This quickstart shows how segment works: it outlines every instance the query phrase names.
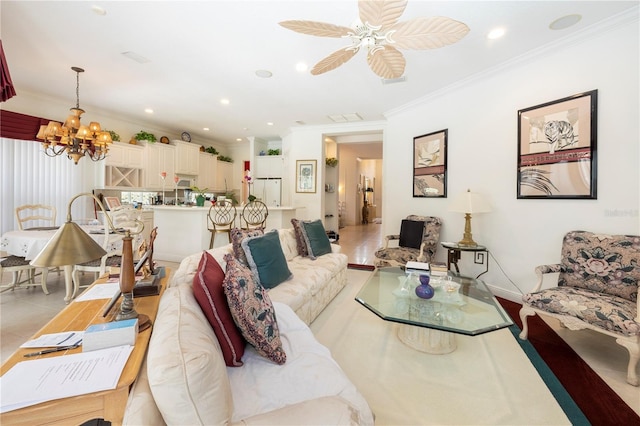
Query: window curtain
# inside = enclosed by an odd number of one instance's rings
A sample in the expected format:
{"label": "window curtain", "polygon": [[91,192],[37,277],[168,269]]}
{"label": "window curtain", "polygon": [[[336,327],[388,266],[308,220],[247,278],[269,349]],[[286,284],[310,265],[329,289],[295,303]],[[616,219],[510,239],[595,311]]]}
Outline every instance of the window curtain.
{"label": "window curtain", "polygon": [[6,101],[12,97],[16,95],[15,89],[13,85],[5,55],[1,39],[0,42],[0,102]]}
{"label": "window curtain", "polygon": [[[76,165],[65,155],[50,157],[43,152],[41,144],[30,141],[4,138],[0,139],[0,191],[1,195],[0,218],[0,234],[18,228],[15,212],[16,207],[26,204],[44,204],[56,206],[57,212],[57,226],[66,221],[68,203],[73,196],[82,192],[91,192],[98,184],[98,176],[104,173],[102,162],[94,162],[84,158]],[[75,201],[72,207],[72,215],[74,219],[95,218],[93,203],[89,197],[84,197]]]}

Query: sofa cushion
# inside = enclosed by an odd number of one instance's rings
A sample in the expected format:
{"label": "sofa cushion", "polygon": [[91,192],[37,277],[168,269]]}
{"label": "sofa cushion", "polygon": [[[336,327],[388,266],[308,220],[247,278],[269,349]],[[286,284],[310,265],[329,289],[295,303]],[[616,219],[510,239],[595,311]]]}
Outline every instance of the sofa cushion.
{"label": "sofa cushion", "polygon": [[232,228],[230,232],[232,241],[233,252],[235,257],[244,265],[248,266],[246,255],[242,247],[241,243],[245,238],[263,235],[264,233],[262,229],[256,229],[246,230],[238,228]]}
{"label": "sofa cushion", "polygon": [[227,370],[217,338],[195,299],[190,285],[178,285],[166,289],[161,299],[147,354],[147,371],[150,388],[157,406],[167,424],[226,424],[230,421],[233,406]]}
{"label": "sofa cushion", "polygon": [[243,419],[240,422],[233,425],[259,426],[260,425],[289,425],[293,426],[302,425],[337,425],[351,426],[362,425],[363,423],[358,410],[346,400],[338,396],[326,396],[290,405],[262,414]]}
{"label": "sofa cushion", "polygon": [[304,231],[302,225],[302,221],[292,217],[291,222],[295,234],[295,238],[298,256],[306,257],[308,254],[307,244],[305,240]]}
{"label": "sofa cushion", "polygon": [[313,221],[303,221],[302,224],[303,233],[307,247],[309,255],[312,259],[314,259],[324,254],[331,253],[331,245],[323,225],[320,219]]}
{"label": "sofa cushion", "polygon": [[422,243],[424,231],[424,221],[417,221],[405,219],[401,221],[401,226],[399,238],[399,247],[405,247],[410,248],[419,249]]}
{"label": "sofa cushion", "polygon": [[[228,369],[234,404],[232,423],[288,406],[329,396],[336,396],[347,400],[358,411],[359,421],[355,424],[366,425],[373,425],[372,413],[367,403],[333,358],[329,350],[318,341],[310,330],[287,305],[273,302],[288,359],[286,365],[278,366],[269,362],[259,355],[249,346],[245,354],[245,365],[238,369]],[[296,424],[333,424],[329,422],[313,422],[314,418],[310,416]],[[274,424],[288,424],[277,420]]]}
{"label": "sofa cushion", "polygon": [[233,318],[247,341],[263,356],[278,364],[284,364],[286,360],[286,354],[282,346],[274,309],[266,290],[260,284],[255,282],[250,269],[242,264],[231,255],[226,255],[227,268],[224,283],[224,289]]}
{"label": "sofa cushion", "polygon": [[246,341],[237,327],[232,316],[223,288],[224,272],[213,256],[206,251],[202,254],[199,266],[193,281],[193,293],[204,314],[212,327],[220,345],[227,366],[235,367],[243,365],[241,359],[246,345]]}
{"label": "sofa cushion", "polygon": [[279,235],[277,229],[260,236],[245,238],[242,242],[242,247],[244,250],[248,264],[259,284],[266,288],[272,288],[292,277],[291,271],[288,268],[286,259],[281,247]]}

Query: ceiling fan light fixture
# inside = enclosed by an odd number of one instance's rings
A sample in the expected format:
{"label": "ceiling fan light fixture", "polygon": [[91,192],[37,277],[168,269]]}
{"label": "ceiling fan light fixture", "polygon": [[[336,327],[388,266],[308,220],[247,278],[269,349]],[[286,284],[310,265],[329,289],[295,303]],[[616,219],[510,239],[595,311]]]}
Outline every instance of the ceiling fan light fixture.
{"label": "ceiling fan light fixture", "polygon": [[403,75],[406,63],[404,56],[398,49],[435,49],[456,43],[468,34],[469,28],[466,24],[444,17],[415,18],[402,22],[398,22],[404,11],[408,0],[396,0],[364,1],[358,1],[359,17],[353,23],[351,28],[318,21],[294,20],[278,22],[283,27],[299,33],[322,37],[347,38],[351,40],[351,46],[346,47],[332,53],[317,63],[311,70],[311,75],[319,75],[335,69],[348,61],[362,48],[367,49],[367,61],[372,71],[380,77],[387,79],[399,78]]}

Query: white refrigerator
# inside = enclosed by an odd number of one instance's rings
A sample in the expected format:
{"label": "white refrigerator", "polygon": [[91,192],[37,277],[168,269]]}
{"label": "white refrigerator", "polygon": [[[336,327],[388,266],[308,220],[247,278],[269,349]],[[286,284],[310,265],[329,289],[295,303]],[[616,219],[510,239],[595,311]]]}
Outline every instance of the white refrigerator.
{"label": "white refrigerator", "polygon": [[254,180],[253,188],[251,189],[252,193],[257,199],[262,201],[269,207],[279,207],[281,204],[281,178],[258,178]]}

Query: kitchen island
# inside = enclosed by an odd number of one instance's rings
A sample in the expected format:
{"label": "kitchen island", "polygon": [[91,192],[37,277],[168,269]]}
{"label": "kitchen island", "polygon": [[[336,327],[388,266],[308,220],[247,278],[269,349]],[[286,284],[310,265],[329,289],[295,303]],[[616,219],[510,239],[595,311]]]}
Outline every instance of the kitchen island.
{"label": "kitchen island", "polygon": [[[158,234],[154,244],[154,259],[161,260],[179,262],[187,256],[209,248],[210,236],[207,218],[210,206],[201,207],[189,206],[150,206],[154,211],[154,222],[158,229]],[[269,212],[266,224],[266,230],[285,228],[291,227],[291,219],[296,217],[296,211],[304,207],[269,207]],[[228,243],[224,234],[220,234],[216,237],[214,247],[222,246]],[[240,221],[242,210],[242,206],[237,206],[237,214],[235,226],[240,227]]]}

